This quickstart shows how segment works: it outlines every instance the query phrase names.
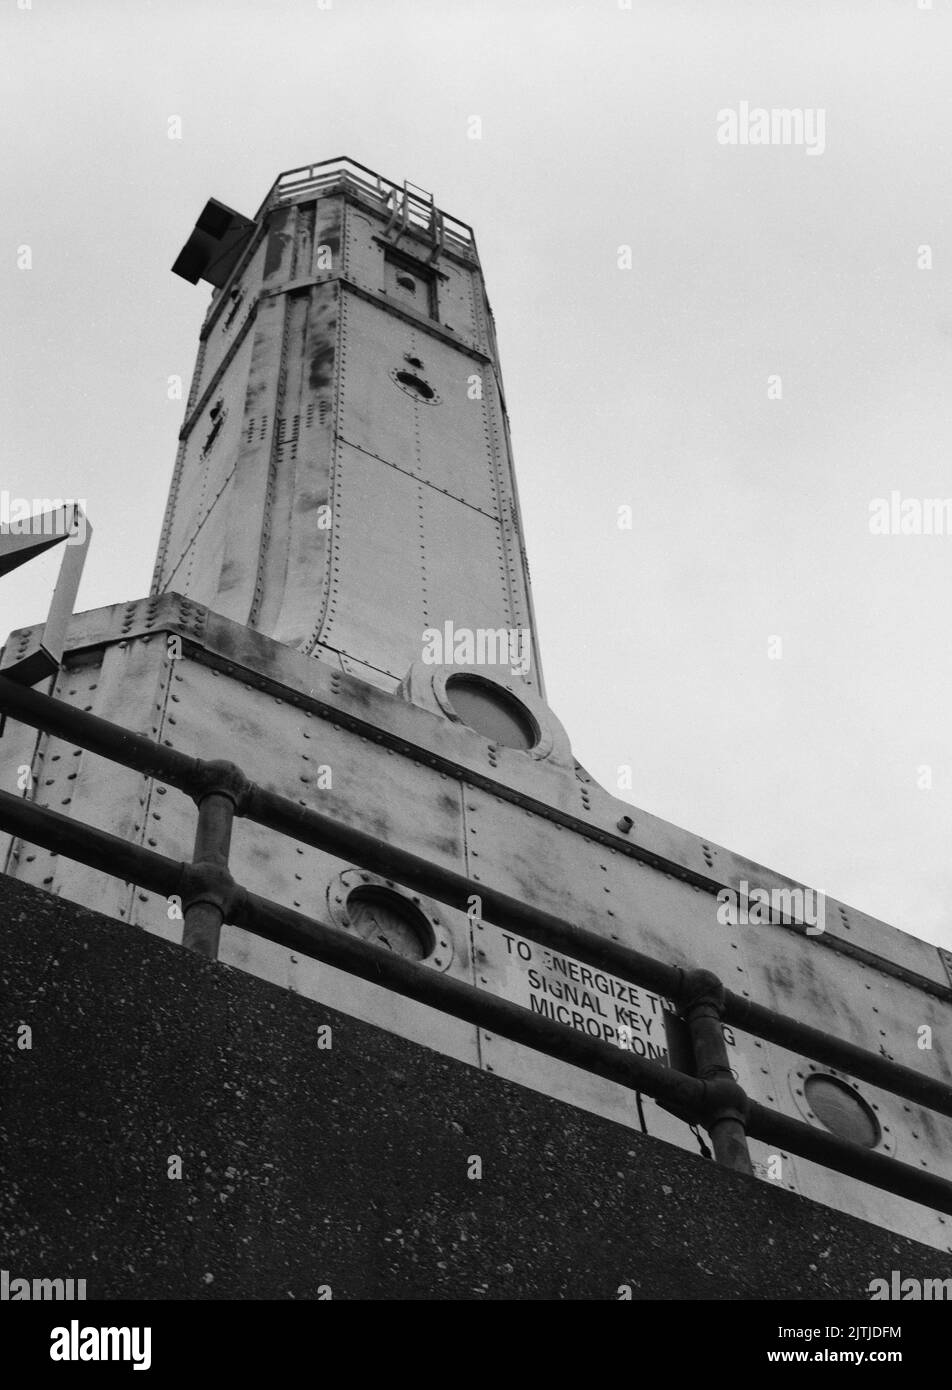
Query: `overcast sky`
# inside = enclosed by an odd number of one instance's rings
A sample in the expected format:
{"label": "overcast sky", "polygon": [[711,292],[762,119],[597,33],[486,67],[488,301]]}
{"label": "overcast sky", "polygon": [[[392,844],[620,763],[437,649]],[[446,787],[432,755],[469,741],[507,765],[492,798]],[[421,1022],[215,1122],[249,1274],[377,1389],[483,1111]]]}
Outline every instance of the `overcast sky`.
{"label": "overcast sky", "polygon": [[[893,0],[638,0],[568,4],[557,0],[160,0],[4,1],[0,26],[3,138],[0,487],[16,497],[84,497],[96,532],[78,607],[95,607],[146,595],[183,407],[166,396],[169,375],[189,376],[210,289],[172,277],[169,267],[209,195],[252,215],[279,171],[342,154],[433,191],[438,205],[473,225],[497,322],[548,693],[582,763],[613,792],[621,765],[632,767],[631,802],[928,939],[952,946],[952,660],[948,617],[952,535],[871,535],[870,501],[951,497],[952,17],[947,1]],[[824,113],[826,146],[720,144],[718,113],[741,105]],[[42,618],[56,560],[48,558],[2,582],[0,633]]]}

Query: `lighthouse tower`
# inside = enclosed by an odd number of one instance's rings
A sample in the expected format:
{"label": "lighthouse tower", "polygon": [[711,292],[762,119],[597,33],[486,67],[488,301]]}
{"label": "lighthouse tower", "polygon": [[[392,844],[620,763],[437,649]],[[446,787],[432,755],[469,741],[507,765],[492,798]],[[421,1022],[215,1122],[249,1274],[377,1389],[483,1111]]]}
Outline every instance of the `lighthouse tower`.
{"label": "lighthouse tower", "polygon": [[[236,813],[227,861],[246,894],[373,945],[557,1028],[574,1040],[571,1055],[527,1046],[519,1028],[487,1028],[474,1007],[454,1013],[332,964],[316,952],[227,919],[201,942],[220,962],[453,1060],[504,1079],[696,1154],[706,1146],[691,1116],[611,1078],[612,1064],[586,1067],[578,1035],[701,1080],[706,1059],[740,1083],[755,1108],[746,1173],[947,1252],[952,1246],[952,1215],[923,1201],[952,1175],[952,962],[946,953],[618,799],[575,761],[569,735],[548,703],[542,674],[494,328],[472,229],[437,208],[429,194],[339,158],[280,176],[253,218],[210,200],[174,263],[177,274],[212,286],[148,597],[73,616],[51,695],[189,758],[233,762],[259,792],[282,800],[282,831]],[[1,788],[176,863],[198,860],[194,800],[148,764],[118,765],[70,738],[8,718],[0,763]],[[34,844],[10,829],[0,832],[0,867],[10,876],[172,942],[184,941],[181,901],[66,854],[61,843]],[[664,982],[710,971],[731,993],[730,1017],[706,1000],[707,1047],[691,1056],[682,1006],[610,968],[624,947],[652,961]],[[348,844],[296,834],[288,806],[373,841],[385,872],[371,871]],[[570,927],[546,944],[480,911],[491,894]],[[442,892],[386,874],[388,853],[430,867]],[[25,669],[43,630],[13,633],[0,667]],[[584,933],[586,961],[570,948]]]}
{"label": "lighthouse tower", "polygon": [[350,164],[346,179],[339,162],[279,180],[253,223],[210,203],[176,264],[180,274],[211,278],[217,289],[205,321],[156,563],[153,595],[175,591],[237,622],[390,691],[426,649],[437,659],[482,637],[489,665],[515,666],[528,688],[542,694],[541,673],[493,322],[472,231],[436,209],[430,196],[406,184],[400,189]]}

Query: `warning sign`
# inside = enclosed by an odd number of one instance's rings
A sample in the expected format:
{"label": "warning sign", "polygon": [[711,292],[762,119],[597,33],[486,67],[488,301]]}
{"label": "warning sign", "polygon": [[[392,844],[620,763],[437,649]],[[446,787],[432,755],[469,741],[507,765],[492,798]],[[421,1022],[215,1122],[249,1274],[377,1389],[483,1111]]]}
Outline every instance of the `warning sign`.
{"label": "warning sign", "polygon": [[669,1064],[663,1015],[675,1010],[669,1001],[600,970],[485,923],[487,956],[501,972],[500,994],[533,1012],[649,1059]]}

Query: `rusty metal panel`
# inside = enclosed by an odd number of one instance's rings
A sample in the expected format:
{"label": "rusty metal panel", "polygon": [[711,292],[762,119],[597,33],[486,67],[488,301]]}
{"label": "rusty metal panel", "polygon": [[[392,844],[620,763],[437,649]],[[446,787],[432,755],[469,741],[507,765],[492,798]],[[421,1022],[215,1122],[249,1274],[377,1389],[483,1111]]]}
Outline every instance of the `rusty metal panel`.
{"label": "rusty metal panel", "polygon": [[881,956],[906,969],[942,985],[950,984],[949,975],[944,971],[939,952],[933,945],[866,914],[831,899],[827,901],[827,929],[840,939]]}
{"label": "rusty metal panel", "polygon": [[[451,619],[457,627],[507,627],[512,619],[499,558],[499,526],[474,508],[465,508],[388,464],[345,444],[338,445],[334,487],[334,571],[321,641],[349,655],[366,660],[401,680],[414,660],[422,657],[424,629]],[[460,572],[456,557],[461,554],[480,559],[473,571]],[[388,607],[380,606],[381,576],[385,577]]]}
{"label": "rusty metal panel", "polygon": [[[952,1039],[949,1032],[950,1004],[859,960],[844,956],[824,945],[823,936],[808,938],[775,925],[751,925],[741,929],[742,950],[752,994],[760,1002],[819,1029],[835,1026],[835,1030],[856,1044],[950,1084],[952,1080]],[[920,1048],[920,1030],[924,1025],[932,1029],[932,1047]]]}
{"label": "rusty metal panel", "polygon": [[678,966],[691,964],[718,972],[738,993],[748,987],[740,949],[740,927],[711,928],[711,896],[681,880],[662,874],[638,861],[580,836],[577,832],[475,787],[466,787],[467,840],[472,853],[478,855],[471,865],[474,877],[484,878],[499,890],[574,921],[589,931],[620,941]]}
{"label": "rusty metal panel", "polygon": [[[481,364],[430,333],[352,295],[344,294],[342,306],[344,362],[341,372],[340,436],[347,442],[391,464],[491,516],[499,516],[498,486],[493,454],[489,444],[486,414],[492,403],[490,399],[469,399],[469,377],[481,375]],[[401,386],[397,374],[422,382],[433,394],[430,400]]]}
{"label": "rusty metal panel", "polygon": [[[211,558],[193,544],[200,532],[206,537],[223,529],[227,517],[221,499],[227,488],[248,424],[242,406],[244,391],[233,393],[230,383],[243,382],[248,373],[254,348],[253,330],[247,336],[230,364],[219,390],[194,424],[184,445],[184,459],[174,497],[170,499],[171,513],[160,586],[195,595],[201,602],[211,602],[219,579]],[[220,428],[208,445],[219,417],[210,415],[217,402],[227,396]]]}
{"label": "rusty metal panel", "polygon": [[[901,967],[942,985],[949,984],[935,947],[862,912],[825,895],[817,888],[816,893],[823,899],[826,934],[843,942],[846,947],[872,952]],[[710,844],[683,830],[636,810],[640,842],[684,864],[708,865],[722,884],[735,887],[743,880],[762,889],[796,889],[802,886],[779,873],[721,846]]]}
{"label": "rusty metal panel", "polygon": [[[329,478],[335,391],[336,327],[336,286],[330,285],[264,301],[256,323],[232,361],[205,412],[191,430],[174,502],[161,584],[188,594],[239,620],[267,628],[295,645],[315,636],[320,618],[320,577],[324,575],[330,527],[320,510],[329,506]],[[222,394],[233,398],[220,432],[206,453],[205,447],[213,421],[206,418]]]}
{"label": "rusty metal panel", "polygon": [[[623,814],[631,823],[624,842],[638,853],[663,858],[679,868],[710,881],[717,888],[736,888],[744,881],[765,890],[802,890],[803,886],[788,877],[670,823],[611,795],[585,773],[576,789],[578,797],[572,809],[570,796],[563,804],[581,819],[608,833],[617,834],[617,822]],[[949,979],[936,948],[858,910],[820,894],[825,906],[826,934],[842,942],[845,950],[869,951],[942,986],[948,986]],[[553,806],[552,791],[546,789],[545,797]]]}
{"label": "rusty metal panel", "polygon": [[[129,840],[142,841],[149,795],[148,778],[58,739],[45,738],[34,799],[40,804]],[[153,737],[158,734],[165,676],[159,641],[143,637],[138,643],[114,643],[99,657],[93,655],[61,671],[54,692],[56,697]],[[119,879],[105,878],[100,872],[36,847],[26,847],[21,853],[18,877],[125,921],[129,918],[130,888]]]}
{"label": "rusty metal panel", "polygon": [[282,603],[287,563],[288,532],[296,501],[297,463],[302,427],[307,401],[303,391],[307,366],[304,353],[311,299],[310,291],[285,296],[281,369],[275,405],[276,415],[262,526],[254,600],[248,621],[270,630]]}
{"label": "rusty metal panel", "polygon": [[256,319],[250,363],[246,376],[236,376],[244,404],[243,433],[226,494],[222,500],[222,514],[215,522],[224,529],[224,551],[216,587],[209,597],[196,593],[196,598],[239,623],[247,623],[258,596],[258,577],[261,546],[267,523],[271,478],[271,468],[280,395],[281,370],[285,351],[285,296],[262,299]]}
{"label": "rusty metal panel", "polygon": [[[424,488],[421,493],[423,538],[428,585],[427,625],[438,628],[450,620],[456,628],[516,628],[520,626],[512,603],[507,571],[503,560],[504,538],[500,523],[472,508],[463,508],[436,489]],[[471,571],[457,563],[460,555],[479,559],[478,566]]]}
{"label": "rusty metal panel", "polygon": [[344,226],[344,200],[340,197],[324,197],[314,203],[314,217],[311,260],[309,265],[299,262],[296,272],[299,278],[305,275],[339,275],[341,271],[343,252]]}
{"label": "rusty metal panel", "polygon": [[[230,757],[240,745],[242,763],[249,776],[274,790],[303,801],[314,798],[334,816],[400,843],[413,843],[434,860],[460,869],[464,860],[460,791],[448,777],[411,760],[383,755],[365,739],[256,690],[239,685],[192,661],[175,661],[163,738],[174,746],[207,757]],[[221,960],[476,1065],[478,1061],[476,1029],[232,927],[222,934]],[[236,876],[246,888],[327,922],[328,890],[349,863],[247,822],[237,821],[234,829],[232,859]],[[149,818],[148,844],[173,857],[190,858],[196,811],[188,798],[170,788]],[[450,974],[472,981],[470,924],[465,912],[439,907],[453,944]],[[166,902],[153,894],[136,895],[135,920],[148,929],[170,936]]]}
{"label": "rusty metal panel", "polygon": [[[320,640],[339,650],[365,660],[399,679],[419,650],[426,625],[424,594],[424,545],[420,535],[419,513],[423,486],[397,470],[343,443],[337,446],[333,496],[333,573]],[[389,602],[385,609],[379,603],[383,575]]]}
{"label": "rusty metal panel", "polygon": [[384,249],[375,239],[381,232],[385,224],[364,211],[359,211],[348,202],[345,214],[345,235],[343,265],[343,275],[364,289],[376,295],[384,291]]}
{"label": "rusty metal panel", "polygon": [[470,345],[487,354],[491,351],[477,318],[474,305],[474,296],[481,292],[479,272],[458,266],[452,259],[444,257],[439,260],[438,301],[440,322]]}
{"label": "rusty metal panel", "polygon": [[294,204],[294,214],[291,226],[293,238],[293,251],[291,267],[291,279],[296,280],[311,277],[314,257],[315,202],[311,201],[305,201]]}
{"label": "rusty metal panel", "polygon": [[[43,736],[30,727],[8,717],[3,724],[3,731],[0,737],[0,789],[13,795],[31,798],[32,787],[39,770]],[[15,836],[0,829],[0,872],[13,873],[16,866],[9,863],[8,856],[16,844]],[[45,689],[47,682],[41,688]]]}
{"label": "rusty metal panel", "polygon": [[[435,486],[496,518],[506,515],[496,451],[499,407],[492,376],[485,366],[436,338],[426,344],[424,376],[435,381],[443,397],[443,404],[436,408],[418,407],[419,466],[423,476]],[[511,469],[511,459],[501,460],[503,469]]]}
{"label": "rusty metal panel", "polygon": [[293,277],[295,259],[297,210],[294,206],[275,207],[267,216],[267,229],[265,238],[266,250],[262,278],[262,288],[266,290],[278,289]]}
{"label": "rusty metal panel", "polygon": [[337,285],[329,284],[289,297],[286,338],[289,343],[277,422],[273,481],[270,489],[259,584],[262,593],[254,615],[255,625],[295,647],[314,640],[326,597],[330,555],[331,521],[331,473],[337,345]]}
{"label": "rusty metal panel", "polygon": [[223,305],[205,341],[196,383],[198,395],[205,390],[226,356],[240,339],[262,283],[267,244],[264,238],[252,254],[247,264],[231,286],[224,292]]}
{"label": "rusty metal panel", "polygon": [[[461,791],[456,780],[414,759],[386,752],[366,737],[186,658],[172,663],[169,709],[161,736],[173,746],[206,758],[233,758],[238,748],[245,774],[266,787],[308,805],[311,801],[343,823],[356,826],[395,843],[412,844],[434,862],[459,869],[464,861]],[[249,825],[235,828],[248,834],[248,860],[251,867],[283,863],[265,829]],[[278,879],[261,880],[262,888],[290,906],[300,894],[294,889],[294,877],[282,869]],[[182,843],[180,837],[167,847],[160,844],[163,853],[178,854]]]}

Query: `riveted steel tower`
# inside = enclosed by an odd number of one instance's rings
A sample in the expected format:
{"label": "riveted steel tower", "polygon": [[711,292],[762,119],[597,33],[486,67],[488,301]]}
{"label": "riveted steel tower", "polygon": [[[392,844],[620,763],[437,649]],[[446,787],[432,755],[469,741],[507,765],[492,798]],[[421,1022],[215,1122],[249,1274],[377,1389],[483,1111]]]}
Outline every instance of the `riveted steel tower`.
{"label": "riveted steel tower", "polygon": [[401,189],[351,162],[336,160],[279,178],[253,222],[210,202],[175,267],[187,279],[208,278],[217,287],[205,322],[155,569],[153,594],[177,591],[236,621],[391,690],[421,654],[423,630],[502,630],[525,634],[531,653],[523,679],[541,693],[541,677],[495,336],[472,229],[436,209],[430,196],[406,183]]}
{"label": "riveted steel tower", "polygon": [[[472,234],[407,183],[402,188],[346,160],[282,174],[254,219],[210,201],[174,266],[179,275],[213,284],[149,597],[73,617],[42,709],[7,680],[0,688],[8,718],[0,770],[0,863],[8,875],[175,942],[466,1064],[696,1153],[701,1121],[721,1162],[947,1251],[952,1200],[952,956],[617,798],[585,773],[543,691],[494,332]],[[44,630],[24,629],[6,645],[0,671],[29,672]]]}

